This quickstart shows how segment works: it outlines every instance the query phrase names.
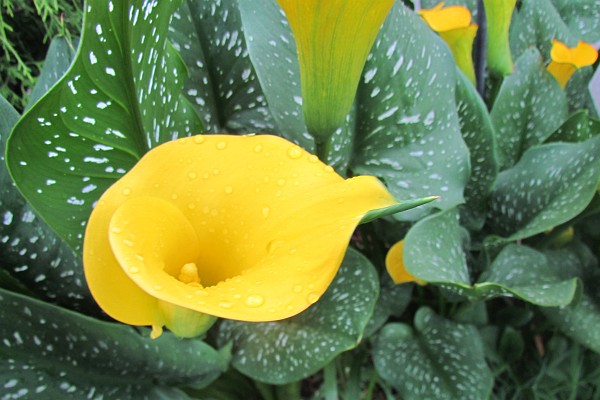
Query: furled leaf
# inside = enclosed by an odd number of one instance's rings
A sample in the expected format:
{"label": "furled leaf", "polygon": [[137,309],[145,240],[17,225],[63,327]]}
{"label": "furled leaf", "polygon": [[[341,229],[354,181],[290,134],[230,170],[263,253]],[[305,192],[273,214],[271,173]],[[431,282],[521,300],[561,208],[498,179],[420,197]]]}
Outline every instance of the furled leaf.
{"label": "furled leaf", "polygon": [[26,202],[14,185],[4,164],[4,152],[7,135],[20,116],[4,98],[0,98],[0,176],[0,213],[2,220],[0,227],[0,254],[3,261],[1,267],[12,277],[17,279],[30,291],[41,298],[47,299],[69,308],[97,312],[98,308],[92,300],[85,282],[80,258],[46,225]]}
{"label": "furled leaf", "polygon": [[600,175],[600,136],[596,136],[586,141],[577,143],[550,143],[530,148],[515,166],[499,174],[491,197],[489,223],[494,232],[507,238],[506,241],[512,241],[529,237],[550,229],[571,219],[580,213],[589,203],[596,192]]}
{"label": "furled leaf", "polygon": [[[299,66],[295,41],[285,15],[274,0],[267,0],[259,2],[237,1],[248,45],[248,51],[271,111],[277,123],[278,131],[281,135],[310,151],[314,150],[313,138],[308,134],[303,114]],[[332,165],[343,175],[347,168],[351,154],[355,127],[354,114],[352,110],[346,118],[346,123],[334,132],[329,146],[327,163]]]}
{"label": "furled leaf", "polygon": [[545,69],[539,53],[536,49],[529,49],[515,62],[515,72],[504,80],[491,111],[491,117],[493,125],[496,130],[499,154],[502,166],[509,167],[515,164],[526,150],[532,146],[543,142],[562,124],[567,117],[567,101],[563,91],[552,76]]}
{"label": "furled leaf", "polygon": [[463,191],[469,175],[469,159],[468,150],[460,134],[455,98],[455,64],[445,43],[426,26],[415,13],[398,2],[388,16],[376,41],[365,67],[358,94],[357,122],[359,134],[356,138],[354,163],[352,167],[355,172],[375,175],[381,177],[395,196],[401,199],[411,199],[434,195],[442,196],[437,202],[398,215],[395,218],[413,220],[424,216],[434,208],[448,209],[463,202]]}
{"label": "furled leaf", "polygon": [[169,37],[175,48],[181,55],[189,71],[189,76],[184,85],[184,94],[202,117],[208,131],[216,133],[230,132],[259,133],[277,133],[263,92],[257,79],[255,69],[250,60],[238,8],[237,1],[225,0],[217,2],[185,0],[180,8],[175,12],[169,30]]}
{"label": "furled leaf", "polygon": [[7,145],[7,160],[11,174],[21,191],[46,222],[76,251],[80,250],[85,224],[94,203],[105,189],[126,172],[149,148],[161,143],[202,129],[201,121],[187,101],[179,95],[186,73],[185,65],[173,48],[165,39],[171,15],[180,2],[176,0],[134,2],[105,0],[87,3],[82,37],[75,60],[68,72],[52,89],[25,114],[15,127]]}
{"label": "furled leaf", "polygon": [[0,384],[4,398],[90,399],[127,398],[153,399],[178,398],[188,398],[168,386],[204,386],[217,377],[226,367],[226,356],[216,351],[200,340],[181,340],[168,333],[155,340],[142,336],[131,327],[96,320],[58,307],[0,289],[0,320],[11,323],[0,323],[0,335],[3,344],[0,348]]}
{"label": "furled leaf", "polygon": [[484,223],[487,210],[487,201],[498,172],[499,167],[496,143],[496,134],[485,104],[465,75],[459,72],[457,81],[456,94],[460,127],[463,139],[469,148],[471,168],[471,175],[465,189],[465,205],[461,206],[460,212],[463,224],[469,228],[480,229]]}
{"label": "furled leaf", "polygon": [[474,326],[449,321],[437,315],[430,308],[421,308],[416,313],[413,328],[408,325],[399,323],[389,324],[384,327],[375,342],[373,352],[374,363],[380,376],[398,389],[404,399],[471,399],[476,400],[488,398],[492,390],[493,376],[485,361],[482,340]]}
{"label": "furled leaf", "polygon": [[379,285],[376,273],[369,261],[358,252],[350,248],[334,281],[318,302],[299,315],[282,321],[262,323],[251,323],[226,320],[222,322],[219,343],[233,342],[233,366],[241,372],[259,381],[276,384],[288,383],[305,378],[323,367],[341,352],[354,348],[360,341],[367,323],[371,316],[377,299]]}
{"label": "furled leaf", "polygon": [[600,276],[597,261],[585,247],[576,244],[567,248],[547,252],[548,260],[558,269],[573,271],[584,283],[584,291],[581,301],[565,307],[542,308],[542,311],[547,318],[554,323],[557,328],[578,342],[595,351],[600,353],[600,294],[597,289],[600,282]]}

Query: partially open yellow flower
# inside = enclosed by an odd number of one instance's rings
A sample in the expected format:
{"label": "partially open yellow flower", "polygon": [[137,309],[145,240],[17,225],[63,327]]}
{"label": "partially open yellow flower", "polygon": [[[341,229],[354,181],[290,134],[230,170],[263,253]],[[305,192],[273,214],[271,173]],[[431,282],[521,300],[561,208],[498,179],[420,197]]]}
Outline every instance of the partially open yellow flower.
{"label": "partially open yellow flower", "polygon": [[207,315],[246,321],[267,321],[283,319],[299,313],[318,300],[325,291],[339,268],[354,229],[367,211],[391,206],[397,202],[375,177],[365,176],[344,179],[303,149],[281,138],[268,135],[246,136],[218,135],[199,135],[166,143],[148,152],[134,168],[105,192],[91,214],[84,239],[84,265],[86,278],[93,296],[104,311],[117,320],[131,325],[152,325],[156,337],[164,324],[180,336],[194,336],[199,331],[186,326],[197,316],[199,326]]}
{"label": "partially open yellow flower", "polygon": [[485,8],[487,27],[487,62],[490,70],[504,76],[513,72],[513,63],[510,50],[509,35],[509,30],[513,12],[516,4],[516,0],[483,0]]}
{"label": "partially open yellow flower", "polygon": [[560,85],[564,88],[570,78],[576,70],[582,67],[591,65],[598,59],[598,51],[591,45],[580,40],[575,47],[570,48],[563,43],[557,40],[552,40],[551,58],[552,60],[546,69],[556,78]]}
{"label": "partially open yellow flower", "polygon": [[393,245],[388,252],[385,260],[386,268],[394,283],[399,284],[410,282],[415,282],[421,285],[425,285],[426,282],[410,274],[406,269],[403,256],[404,245],[404,241],[402,240]]}
{"label": "partially open yellow flower", "polygon": [[325,142],[343,122],[352,105],[362,70],[366,59],[381,26],[394,3],[394,0],[277,0],[287,17],[296,42],[300,68],[304,115],[308,130],[318,142]]}
{"label": "partially open yellow flower", "polygon": [[444,7],[445,2],[441,2],[431,9],[423,9],[419,11],[419,14],[432,30],[436,31],[444,41],[448,44],[457,65],[473,84],[475,84],[475,74],[472,57],[472,52],[473,44],[478,28],[477,24],[471,24],[472,17],[468,8],[461,6],[452,6]]}

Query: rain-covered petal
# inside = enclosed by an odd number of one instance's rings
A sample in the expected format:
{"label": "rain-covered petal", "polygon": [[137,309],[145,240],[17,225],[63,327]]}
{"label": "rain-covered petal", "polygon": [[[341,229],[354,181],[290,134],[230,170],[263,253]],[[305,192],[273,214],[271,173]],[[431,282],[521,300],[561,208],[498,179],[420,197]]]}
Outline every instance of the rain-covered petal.
{"label": "rain-covered petal", "polygon": [[402,240],[393,245],[389,250],[386,256],[385,262],[386,268],[394,283],[399,284],[410,282],[415,282],[421,285],[427,284],[426,282],[410,274],[405,267],[403,255],[404,241]]}
{"label": "rain-covered petal", "polygon": [[551,58],[552,60],[546,69],[556,78],[560,85],[564,88],[570,78],[576,70],[582,67],[591,65],[598,59],[598,51],[591,45],[581,41],[574,47],[570,48],[565,44],[557,40],[552,40]]}
{"label": "rain-covered petal", "polygon": [[287,318],[305,310],[323,294],[339,268],[353,230],[367,211],[391,206],[397,202],[376,178],[367,176],[344,179],[303,149],[279,137],[264,135],[250,136],[210,135],[181,139],[164,144],[148,152],[132,170],[105,192],[90,217],[84,242],[84,267],[90,289],[98,304],[113,318],[128,324],[161,326],[165,324],[165,303],[204,314],[246,321],[266,321]]}
{"label": "rain-covered petal", "polygon": [[444,2],[441,2],[431,9],[423,9],[418,12],[431,29],[437,32],[444,41],[448,44],[457,65],[473,84],[475,84],[475,73],[473,64],[472,53],[473,44],[478,28],[477,24],[471,24],[472,17],[469,9],[462,6],[452,6],[444,7]]}
{"label": "rain-covered petal", "polygon": [[394,3],[392,0],[277,0],[287,17],[296,42],[301,74],[301,87],[305,120],[309,131],[318,142],[325,142],[343,122],[353,102],[361,73],[368,54],[381,26]]}
{"label": "rain-covered petal", "polygon": [[513,72],[513,63],[510,50],[509,37],[509,29],[514,9],[516,4],[516,0],[484,0],[487,28],[487,62],[490,70],[502,75],[507,75]]}

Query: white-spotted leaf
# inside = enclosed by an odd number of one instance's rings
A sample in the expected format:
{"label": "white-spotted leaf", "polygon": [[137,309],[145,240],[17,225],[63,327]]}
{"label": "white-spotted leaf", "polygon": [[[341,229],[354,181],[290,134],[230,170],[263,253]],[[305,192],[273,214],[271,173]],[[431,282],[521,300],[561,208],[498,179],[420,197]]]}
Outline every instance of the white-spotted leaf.
{"label": "white-spotted leaf", "polygon": [[395,323],[386,325],[375,340],[373,352],[374,363],[380,376],[400,391],[403,399],[410,400],[434,399],[439,400],[469,399],[476,400],[487,399],[492,392],[493,376],[485,361],[483,344],[480,335],[474,326],[451,321],[438,316],[430,308],[420,308],[415,315],[414,328],[405,324]]}
{"label": "white-spotted leaf", "polygon": [[381,30],[365,66],[357,97],[357,134],[352,169],[357,173],[371,174],[381,177],[395,196],[402,199],[411,199],[434,195],[442,196],[439,200],[426,206],[397,215],[398,219],[417,219],[429,213],[432,208],[448,209],[463,202],[463,190],[469,177],[469,153],[460,133],[455,97],[455,63],[445,43],[430,30],[413,11],[398,3],[392,9]]}
{"label": "white-spotted leaf", "polygon": [[299,315],[282,321],[261,323],[251,323],[226,320],[221,324],[219,343],[233,342],[233,367],[248,376],[259,381],[275,384],[282,384],[296,381],[305,378],[322,368],[341,352],[354,348],[361,340],[366,325],[372,314],[379,293],[379,284],[375,270],[368,260],[355,250],[349,248],[341,267],[331,285],[318,302]]}
{"label": "white-spotted leaf", "polygon": [[21,192],[49,225],[76,251],[80,250],[85,224],[94,203],[105,189],[121,176],[150,148],[168,140],[202,131],[201,121],[187,100],[179,95],[186,76],[186,68],[178,54],[166,40],[166,36],[172,13],[181,2],[176,0],[154,1],[124,1],[100,0],[86,3],[82,36],[75,60],[64,77],[22,117],[15,127],[7,145],[7,160],[10,171]]}

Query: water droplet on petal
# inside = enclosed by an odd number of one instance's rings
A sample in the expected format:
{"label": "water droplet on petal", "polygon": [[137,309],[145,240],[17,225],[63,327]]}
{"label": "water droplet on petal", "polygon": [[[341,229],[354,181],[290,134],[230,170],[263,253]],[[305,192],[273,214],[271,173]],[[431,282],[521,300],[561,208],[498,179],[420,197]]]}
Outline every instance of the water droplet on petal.
{"label": "water droplet on petal", "polygon": [[265,207],[262,209],[262,213],[264,217],[268,217],[270,213],[270,209],[269,207]]}
{"label": "water droplet on petal", "polygon": [[264,300],[263,296],[254,294],[250,295],[246,298],[245,303],[248,307],[252,307],[253,308],[261,306],[264,304]]}
{"label": "water droplet on petal", "polygon": [[287,153],[289,157],[293,159],[297,159],[301,157],[302,155],[302,151],[297,147],[293,147],[289,148]]}
{"label": "water droplet on petal", "polygon": [[200,144],[204,142],[205,140],[204,136],[200,135],[198,135],[193,138],[195,139],[193,139],[196,144]]}
{"label": "water droplet on petal", "polygon": [[189,180],[190,179],[192,180],[197,178],[197,174],[195,172],[192,172],[188,173]]}
{"label": "water droplet on petal", "polygon": [[126,196],[130,195],[131,193],[131,189],[129,188],[125,188],[122,190],[122,194]]}
{"label": "water droplet on petal", "polygon": [[188,206],[189,209],[191,210],[196,208],[196,204],[194,203],[189,203]]}
{"label": "water droplet on petal", "polygon": [[139,271],[141,270],[137,267],[131,267],[128,269],[129,273],[134,274],[141,272]]}
{"label": "water droplet on petal", "polygon": [[173,200],[177,200],[178,198],[178,194],[174,193],[171,195],[171,199]]}
{"label": "water droplet on petal", "polygon": [[332,166],[328,165],[324,167],[324,170],[327,172],[333,172],[334,170]]}
{"label": "water droplet on petal", "polygon": [[155,285],[154,288],[155,291],[160,291],[164,288],[160,285]]}
{"label": "water droplet on petal", "polygon": [[319,296],[315,293],[310,293],[307,299],[310,304],[312,304],[316,303],[319,298]]}
{"label": "water droplet on petal", "polygon": [[233,191],[233,187],[231,186],[226,186],[224,190],[226,194],[231,194]]}
{"label": "water droplet on petal", "polygon": [[236,300],[241,298],[241,295],[238,293],[237,293],[233,295],[233,298],[236,299]]}
{"label": "water droplet on petal", "polygon": [[232,307],[234,303],[223,301],[218,304],[220,307],[228,309]]}
{"label": "water droplet on petal", "polygon": [[280,186],[284,186],[286,182],[286,179],[282,178],[280,178],[277,182],[278,185]]}
{"label": "water droplet on petal", "polygon": [[256,145],[254,149],[254,152],[259,153],[261,152],[263,148],[262,145]]}
{"label": "water droplet on petal", "polygon": [[227,143],[225,141],[221,141],[217,143],[216,146],[217,149],[222,150],[226,148],[227,147]]}
{"label": "water droplet on petal", "polygon": [[300,293],[301,292],[303,288],[302,285],[298,285],[300,284],[293,286],[293,292],[298,293]]}
{"label": "water droplet on petal", "polygon": [[120,228],[116,227],[112,227],[111,230],[112,233],[116,233],[117,234],[122,232],[122,230]]}
{"label": "water droplet on petal", "polygon": [[313,163],[315,163],[319,161],[318,157],[315,155],[310,155],[309,157],[309,161]]}
{"label": "water droplet on petal", "polygon": [[220,174],[220,170],[216,168],[211,172],[215,175],[215,176]]}

